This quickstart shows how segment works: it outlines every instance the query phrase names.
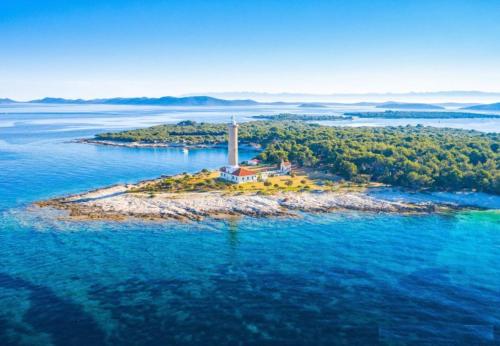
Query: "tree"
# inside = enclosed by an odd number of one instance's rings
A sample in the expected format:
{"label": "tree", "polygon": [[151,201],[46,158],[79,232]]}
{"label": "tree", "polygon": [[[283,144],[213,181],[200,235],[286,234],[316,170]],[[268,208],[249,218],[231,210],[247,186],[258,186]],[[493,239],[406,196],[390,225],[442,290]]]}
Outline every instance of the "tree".
{"label": "tree", "polygon": [[357,167],[354,163],[347,161],[342,161],[339,165],[339,174],[344,177],[348,179],[352,179],[357,173],[358,171]]}
{"label": "tree", "polygon": [[[278,164],[282,159],[289,160],[294,164],[334,173],[353,181],[364,181],[369,180],[403,186],[444,190],[474,189],[482,191],[500,194],[500,156],[499,152],[500,134],[494,133],[489,134],[472,131],[411,126],[379,128],[360,128],[330,127],[310,124],[298,121],[255,121],[240,124],[240,143],[259,143],[263,148],[258,157],[268,164]],[[205,144],[218,144],[227,142],[227,129],[225,124],[215,124],[188,122],[183,122],[179,125],[159,125],[144,129],[100,134],[95,137],[100,140],[175,143],[184,143],[188,145]]]}

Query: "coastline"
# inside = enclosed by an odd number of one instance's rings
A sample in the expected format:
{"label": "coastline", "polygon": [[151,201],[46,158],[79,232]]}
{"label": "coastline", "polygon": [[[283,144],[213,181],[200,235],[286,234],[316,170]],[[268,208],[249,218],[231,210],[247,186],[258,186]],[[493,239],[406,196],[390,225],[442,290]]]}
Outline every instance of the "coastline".
{"label": "coastline", "polygon": [[[77,143],[110,146],[132,148],[168,148],[191,149],[201,149],[214,148],[227,149],[227,143],[209,144],[196,144],[174,143],[166,143],[160,142],[156,143],[144,142],[124,142],[109,140],[104,140],[89,138],[83,138],[73,141]],[[245,150],[254,150],[258,151],[262,149],[260,145],[253,143],[240,143],[239,148]]]}
{"label": "coastline", "polygon": [[226,148],[225,144],[215,144],[207,145],[203,144],[193,145],[188,145],[180,143],[159,143],[137,142],[124,142],[108,140],[103,140],[86,138],[83,138],[75,140],[76,143],[91,144],[98,145],[111,146],[133,148],[182,148],[193,149],[200,148],[198,149],[207,148]]}
{"label": "coastline", "polygon": [[152,194],[144,192],[132,192],[141,187],[164,178],[143,181],[135,184],[120,184],[89,191],[84,193],[37,202],[34,205],[41,208],[51,208],[66,211],[69,220],[125,220],[129,219],[199,221],[205,218],[252,217],[298,217],[301,212],[320,213],[343,211],[355,211],[379,213],[423,214],[448,211],[462,208],[455,205],[424,202],[417,203],[387,200],[370,196],[365,192],[339,191],[279,192],[272,194],[250,193],[230,193],[223,191],[167,193],[163,192]]}

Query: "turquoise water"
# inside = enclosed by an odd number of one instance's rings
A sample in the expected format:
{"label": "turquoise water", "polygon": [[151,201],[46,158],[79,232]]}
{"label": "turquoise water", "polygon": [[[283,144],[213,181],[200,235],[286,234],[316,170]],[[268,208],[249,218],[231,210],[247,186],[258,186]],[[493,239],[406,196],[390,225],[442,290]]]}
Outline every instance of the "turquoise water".
{"label": "turquoise water", "polygon": [[[409,216],[359,213],[307,214],[295,219],[243,219],[225,222],[208,220],[200,223],[116,222],[64,222],[29,206],[36,200],[121,182],[129,182],[161,175],[221,166],[226,160],[225,150],[192,150],[188,154],[176,149],[128,149],[69,143],[73,139],[110,129],[132,128],[185,117],[223,122],[227,117],[225,111],[211,110],[159,114],[153,109],[96,109],[86,111],[59,113],[35,110],[0,117],[0,344],[98,345],[103,344],[287,344],[472,344],[495,345],[500,343],[500,215],[495,211],[466,212],[441,215]],[[444,196],[438,193],[434,198],[498,206],[498,197],[481,195]],[[398,198],[397,192],[380,192],[388,198]],[[240,152],[243,158],[251,157],[253,152]]]}

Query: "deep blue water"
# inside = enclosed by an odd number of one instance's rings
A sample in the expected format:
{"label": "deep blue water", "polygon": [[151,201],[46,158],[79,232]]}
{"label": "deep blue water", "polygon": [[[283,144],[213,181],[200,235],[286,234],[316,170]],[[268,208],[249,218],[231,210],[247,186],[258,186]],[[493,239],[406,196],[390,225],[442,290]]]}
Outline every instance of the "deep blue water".
{"label": "deep blue water", "polygon": [[[225,150],[193,150],[186,154],[177,149],[128,149],[69,143],[73,139],[108,130],[137,127],[189,118],[223,122],[228,117],[224,109],[163,111],[158,108],[70,109],[61,114],[61,109],[30,109],[16,114],[0,115],[0,345],[19,344],[89,345],[112,344],[331,344],[427,344],[500,345],[500,214],[496,211],[465,212],[442,215],[410,216],[358,213],[306,214],[296,219],[243,219],[225,222],[208,220],[200,223],[148,222],[68,222],[30,207],[32,201],[120,182],[130,182],[161,175],[221,166],[226,160]],[[433,198],[479,203],[498,208],[498,197],[479,195],[444,196],[436,194]],[[384,192],[386,198],[396,198],[398,193]],[[252,111],[236,110],[242,118]],[[253,156],[252,152],[240,152],[243,158]]]}

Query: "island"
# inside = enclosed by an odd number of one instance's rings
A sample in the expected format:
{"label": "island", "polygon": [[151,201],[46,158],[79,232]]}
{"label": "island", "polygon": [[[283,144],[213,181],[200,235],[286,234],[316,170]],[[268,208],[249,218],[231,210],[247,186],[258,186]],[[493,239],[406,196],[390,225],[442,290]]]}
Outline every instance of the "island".
{"label": "island", "polygon": [[[371,188],[389,185],[409,188],[413,190],[444,190],[448,191],[471,190],[500,194],[499,147],[500,139],[498,134],[487,134],[471,131],[423,127],[363,128],[336,128],[294,121],[257,121],[239,124],[234,120],[229,124],[211,124],[186,121],[173,125],[162,125],[149,128],[98,135],[93,141],[150,143],[204,145],[219,145],[223,143],[228,146],[228,164],[218,170],[205,169],[196,173],[162,177],[133,184],[122,184],[81,194],[53,199],[36,203],[40,207],[49,207],[69,211],[70,218],[85,219],[113,219],[120,220],[128,218],[199,220],[205,217],[262,216],[297,216],[301,212],[327,212],[337,210],[353,210],[371,212],[423,213],[455,209],[455,205],[432,203],[416,203],[392,201],[372,197],[365,192]],[[240,134],[243,142],[259,144],[262,150],[256,153],[256,158],[241,164],[238,159],[238,142]]]}
{"label": "island", "polygon": [[216,171],[205,170],[193,174],[188,173],[131,184],[121,184],[75,195],[53,199],[36,203],[37,207],[58,209],[69,213],[62,217],[73,220],[124,220],[131,219],[197,221],[207,218],[222,219],[241,216],[262,217],[298,217],[302,211],[311,213],[340,211],[352,211],[398,213],[420,213],[441,212],[458,209],[454,204],[408,203],[375,198],[367,195],[364,191],[371,186],[334,182],[325,177],[321,179],[310,177],[302,172],[291,176],[281,176],[271,177],[266,180],[241,184],[235,184],[222,180]]}
{"label": "island", "polygon": [[429,110],[436,109],[434,110],[444,109],[444,107],[438,105],[421,103],[406,103],[390,102],[386,102],[376,106],[376,108],[400,109],[424,109]]}
{"label": "island", "polygon": [[467,112],[457,112],[449,111],[451,112],[433,111],[397,111],[387,110],[383,112],[347,112],[343,114],[348,117],[371,118],[400,119],[451,119],[456,118],[460,119],[467,118],[500,118],[500,115],[494,114],[486,114]]}
{"label": "island", "polygon": [[166,96],[162,97],[154,98],[143,97],[121,98],[93,99],[86,100],[82,99],[69,99],[48,97],[29,101],[27,103],[54,104],[93,104],[116,105],[147,105],[170,106],[249,106],[258,104],[258,102],[249,99],[241,100],[228,100],[205,96],[193,96],[179,97]]}
{"label": "island", "polygon": [[297,107],[306,108],[327,108],[327,106],[323,104],[319,103],[305,103],[301,104]]}
{"label": "island", "polygon": [[[417,189],[429,189],[455,191],[465,189],[471,189],[492,193],[500,193],[499,147],[500,143],[500,133],[485,133],[469,130],[411,126],[371,128],[367,127],[335,127],[297,121],[252,121],[239,124],[239,140],[242,145],[260,149],[257,158],[263,162],[276,165],[283,159],[297,166],[336,174],[344,179],[356,182],[365,182],[369,181]],[[88,143],[115,145],[172,146],[198,147],[227,146],[227,124],[201,123],[190,121],[183,121],[177,124],[160,125],[142,129],[118,132],[104,133],[84,141]]]}
{"label": "island", "polygon": [[279,113],[281,114],[261,115],[252,116],[252,118],[257,119],[262,119],[278,121],[326,121],[347,120],[352,120],[352,116],[330,115],[313,115],[299,114],[283,113]]}
{"label": "island", "polygon": [[495,103],[491,104],[483,104],[470,106],[462,108],[462,109],[467,110],[471,110],[482,111],[486,110],[487,111],[500,111],[500,103]]}
{"label": "island", "polygon": [[15,103],[15,101],[11,99],[7,98],[0,98],[0,104],[8,104]]}

